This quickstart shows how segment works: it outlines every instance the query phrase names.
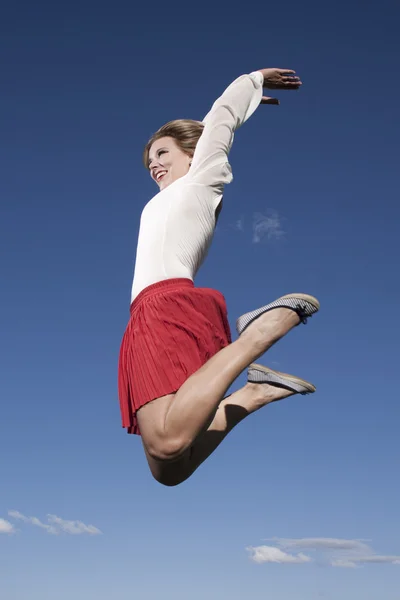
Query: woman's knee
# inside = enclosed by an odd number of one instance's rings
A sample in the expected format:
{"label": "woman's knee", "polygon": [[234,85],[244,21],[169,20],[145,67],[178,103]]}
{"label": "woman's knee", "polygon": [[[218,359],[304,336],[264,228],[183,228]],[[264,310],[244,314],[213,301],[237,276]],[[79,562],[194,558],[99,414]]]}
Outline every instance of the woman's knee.
{"label": "woman's knee", "polygon": [[171,394],[154,400],[141,407],[137,412],[137,417],[143,443],[146,449],[146,453],[154,460],[162,462],[168,462],[178,460],[183,454],[191,442],[185,438],[184,431],[176,435],[167,430],[165,426],[166,416],[171,403],[176,394]]}
{"label": "woman's knee", "polygon": [[162,458],[160,457],[170,456],[170,452],[166,453],[165,449],[149,452],[149,449],[145,445],[145,452],[150,470],[155,480],[161,484],[170,487],[178,485],[187,479],[190,475],[190,449],[182,452],[178,458],[174,460]]}
{"label": "woman's knee", "polygon": [[144,439],[143,441],[145,445],[148,456],[157,462],[168,463],[174,462],[183,457],[187,449],[187,443],[181,438],[172,438],[162,435],[154,435],[149,439]]}

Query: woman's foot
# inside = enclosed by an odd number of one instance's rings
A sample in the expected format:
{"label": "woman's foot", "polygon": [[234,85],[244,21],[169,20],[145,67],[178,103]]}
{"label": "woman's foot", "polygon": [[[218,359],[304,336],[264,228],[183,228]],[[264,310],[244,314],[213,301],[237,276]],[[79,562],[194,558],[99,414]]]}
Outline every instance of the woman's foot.
{"label": "woman's foot", "polygon": [[260,364],[252,363],[248,369],[248,382],[245,387],[248,391],[249,403],[252,407],[252,411],[256,410],[268,404],[296,394],[308,394],[313,393],[317,390],[313,384],[305,380],[292,375],[273,370]]}
{"label": "woman's foot", "polygon": [[277,388],[268,384],[257,384],[248,382],[245,386],[247,394],[247,401],[246,408],[249,414],[255,412],[273,402],[278,401],[296,394],[296,392],[284,389]]}
{"label": "woman's foot", "polygon": [[286,308],[277,308],[273,310],[263,313],[251,322],[239,336],[239,340],[250,342],[253,347],[257,347],[259,351],[258,357],[265,352],[274,344],[287,334],[288,332],[300,323],[300,318],[295,312]]}
{"label": "woman's foot", "polygon": [[314,297],[310,295],[301,293],[288,294],[279,298],[275,301],[265,306],[245,314],[238,318],[236,324],[236,328],[239,335],[242,335],[245,330],[255,321],[260,319],[272,311],[280,311],[284,310],[296,314],[298,318],[297,323],[301,322],[306,323],[308,318],[318,311],[320,307],[319,301]]}
{"label": "woman's foot", "polygon": [[301,393],[292,389],[278,386],[268,383],[256,383],[248,382],[245,386],[247,389],[248,394],[247,409],[250,414],[269,404],[289,397]]}
{"label": "woman's foot", "polygon": [[296,376],[273,370],[268,367],[254,363],[248,367],[248,382],[257,384],[258,385],[267,384],[274,387],[284,389],[304,395],[316,392],[315,386],[309,382]]}

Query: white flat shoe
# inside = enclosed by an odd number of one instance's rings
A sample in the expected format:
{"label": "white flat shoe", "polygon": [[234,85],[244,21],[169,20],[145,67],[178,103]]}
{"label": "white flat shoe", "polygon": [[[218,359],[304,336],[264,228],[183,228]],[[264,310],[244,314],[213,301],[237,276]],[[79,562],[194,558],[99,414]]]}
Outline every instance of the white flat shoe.
{"label": "white flat shoe", "polygon": [[308,316],[309,318],[320,309],[320,302],[314,297],[306,294],[298,293],[294,293],[280,297],[275,301],[263,307],[247,313],[238,318],[236,322],[236,328],[239,335],[257,318],[266,312],[267,312],[276,308],[287,308],[295,311],[298,315],[302,323],[306,324]]}
{"label": "white flat shoe", "polygon": [[313,384],[295,376],[273,370],[260,364],[252,363],[248,369],[248,382],[251,383],[263,384],[263,383],[286,389],[303,395],[313,393],[317,390]]}

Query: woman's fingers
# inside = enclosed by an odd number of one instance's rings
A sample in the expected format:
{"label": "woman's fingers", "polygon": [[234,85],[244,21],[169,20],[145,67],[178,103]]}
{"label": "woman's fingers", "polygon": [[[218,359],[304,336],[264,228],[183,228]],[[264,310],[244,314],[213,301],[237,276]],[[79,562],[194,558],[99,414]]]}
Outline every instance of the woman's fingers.
{"label": "woman's fingers", "polygon": [[298,76],[290,75],[283,75],[282,78],[283,81],[298,82],[300,82],[300,78]]}
{"label": "woman's fingers", "polygon": [[298,89],[302,84],[301,80],[297,78],[298,79],[293,79],[283,78],[281,79],[271,83],[267,86],[271,89]]}
{"label": "woman's fingers", "polygon": [[281,78],[282,83],[287,87],[294,87],[299,88],[302,84],[302,82],[298,76],[292,75],[282,75]]}
{"label": "woman's fingers", "polygon": [[290,69],[275,69],[282,74],[295,74],[295,71]]}
{"label": "woman's fingers", "polygon": [[285,79],[284,78],[283,83],[285,87],[294,88],[299,88],[302,84],[301,80],[299,79],[293,80],[289,80]]}
{"label": "woman's fingers", "polygon": [[260,70],[264,77],[264,87],[271,89],[286,89],[293,90],[298,89],[303,84],[298,76],[297,76],[295,71],[291,69],[269,68]]}
{"label": "woman's fingers", "polygon": [[261,104],[268,104],[279,105],[279,100],[276,98],[269,97],[265,96],[263,96],[261,100]]}

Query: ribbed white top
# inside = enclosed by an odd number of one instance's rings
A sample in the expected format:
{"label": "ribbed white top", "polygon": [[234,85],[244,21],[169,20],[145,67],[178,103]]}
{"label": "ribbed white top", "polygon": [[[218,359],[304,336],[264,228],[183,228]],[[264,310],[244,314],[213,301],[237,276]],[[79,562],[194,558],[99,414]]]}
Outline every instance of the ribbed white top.
{"label": "ribbed white top", "polygon": [[214,104],[204,120],[204,130],[198,142],[189,172],[155,195],[145,206],[141,216],[134,274],[131,295],[131,302],[145,288],[153,283],[172,278],[188,278],[193,280],[208,252],[215,229],[215,212],[222,198],[224,185],[231,182],[233,178],[228,156],[233,142],[234,133],[253,113],[261,102],[263,88],[263,74],[257,71],[240,77],[231,84]]}

